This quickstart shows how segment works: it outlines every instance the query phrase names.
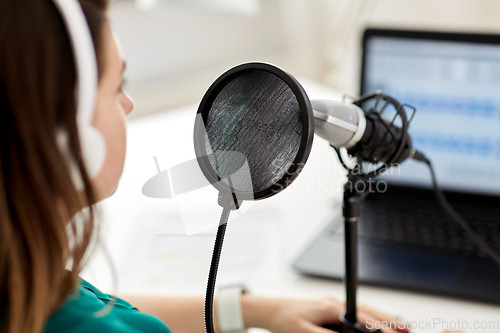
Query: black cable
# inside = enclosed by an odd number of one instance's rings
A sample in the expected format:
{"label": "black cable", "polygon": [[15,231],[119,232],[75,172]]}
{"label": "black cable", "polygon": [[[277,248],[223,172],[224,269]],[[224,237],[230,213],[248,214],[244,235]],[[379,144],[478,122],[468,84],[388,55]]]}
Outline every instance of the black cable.
{"label": "black cable", "polygon": [[439,203],[449,216],[457,223],[458,223],[467,234],[483,251],[487,253],[490,258],[500,267],[500,255],[487,244],[482,238],[477,235],[469,225],[466,220],[461,217],[448,202],[442,191],[438,185],[437,180],[434,169],[430,161],[422,154],[418,152],[415,152],[414,159],[421,161],[427,164],[430,170],[431,174],[434,191]]}
{"label": "black cable", "polygon": [[205,327],[207,333],[214,333],[213,316],[213,304],[215,287],[217,274],[222,247],[227,224],[229,216],[231,209],[227,208],[223,208],[223,209],[215,241],[214,246],[210,267],[205,300]]}
{"label": "black cable", "polygon": [[349,171],[350,169],[346,164],[344,161],[339,148],[337,148],[332,145],[330,145],[335,151],[337,155],[338,159],[342,166],[345,170]]}

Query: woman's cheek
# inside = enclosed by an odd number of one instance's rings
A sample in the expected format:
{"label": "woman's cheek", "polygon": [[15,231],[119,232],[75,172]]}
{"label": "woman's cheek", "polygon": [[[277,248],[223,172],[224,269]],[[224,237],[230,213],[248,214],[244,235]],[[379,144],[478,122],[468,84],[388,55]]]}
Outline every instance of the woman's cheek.
{"label": "woman's cheek", "polygon": [[124,164],[126,148],[126,130],[124,117],[120,108],[115,102],[105,107],[98,109],[94,120],[94,126],[100,131],[104,138],[106,145],[106,157],[103,168],[98,176],[94,180],[94,186],[98,194],[98,199],[101,200],[110,195],[115,191],[122,173]]}
{"label": "woman's cheek", "polygon": [[124,117],[120,107],[114,105],[113,120],[110,124],[110,130],[113,134],[112,138],[109,140],[111,161],[114,167],[114,178],[117,183],[122,173],[125,159],[126,147],[126,126]]}

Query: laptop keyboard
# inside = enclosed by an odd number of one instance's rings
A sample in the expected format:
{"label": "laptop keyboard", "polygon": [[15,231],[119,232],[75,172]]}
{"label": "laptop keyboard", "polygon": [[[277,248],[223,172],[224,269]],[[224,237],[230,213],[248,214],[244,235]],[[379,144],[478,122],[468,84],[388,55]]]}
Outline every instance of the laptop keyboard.
{"label": "laptop keyboard", "polygon": [[[377,201],[366,201],[361,204],[361,210],[359,224],[359,238],[361,243],[412,250],[420,250],[458,255],[486,257],[484,251],[480,249],[476,245],[457,223],[450,219],[440,207],[419,207],[401,204],[393,205]],[[462,214],[474,231],[488,244],[495,250],[500,253],[500,215],[489,216],[469,214]]]}

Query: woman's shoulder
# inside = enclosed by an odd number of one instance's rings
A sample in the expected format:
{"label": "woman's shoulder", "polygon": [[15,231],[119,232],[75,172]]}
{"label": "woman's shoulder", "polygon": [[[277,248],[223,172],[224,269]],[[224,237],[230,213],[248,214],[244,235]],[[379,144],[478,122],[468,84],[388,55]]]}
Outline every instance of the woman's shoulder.
{"label": "woman's shoulder", "polygon": [[[144,332],[161,333],[170,333],[169,329],[158,318],[138,311],[134,306],[122,299],[113,297],[111,295],[103,293],[91,284],[82,279],[79,286],[78,290],[68,298],[64,305],[55,313],[51,317],[47,323],[45,333],[60,332],[78,333],[82,332],[138,333]],[[115,300],[114,304],[108,304],[112,299]]]}

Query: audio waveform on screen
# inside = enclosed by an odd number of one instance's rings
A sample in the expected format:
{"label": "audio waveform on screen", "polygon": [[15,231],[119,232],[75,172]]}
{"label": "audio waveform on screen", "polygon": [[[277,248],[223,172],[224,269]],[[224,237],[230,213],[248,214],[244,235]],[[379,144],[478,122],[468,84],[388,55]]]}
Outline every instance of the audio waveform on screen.
{"label": "audio waveform on screen", "polygon": [[500,100],[496,100],[492,98],[481,98],[469,96],[455,96],[434,94],[422,93],[404,92],[393,89],[386,89],[387,93],[394,96],[405,103],[416,107],[418,113],[428,113],[428,112],[444,114],[448,114],[471,117],[478,117],[491,119],[494,118],[500,118]]}
{"label": "audio waveform on screen", "polygon": [[496,117],[500,119],[500,98],[482,97],[462,95],[439,94],[435,93],[419,92],[398,89],[394,85],[386,84],[377,84],[367,90],[372,91],[381,90],[388,94],[393,96],[402,102],[413,106],[417,108],[417,113],[431,113],[448,114],[472,117],[478,117],[491,119]]}
{"label": "audio waveform on screen", "polygon": [[412,132],[412,139],[416,147],[421,149],[452,153],[471,155],[478,155],[484,157],[495,155],[495,157],[500,157],[500,152],[496,145],[491,138],[485,137],[477,137],[453,135],[447,135],[438,133],[424,132]]}

